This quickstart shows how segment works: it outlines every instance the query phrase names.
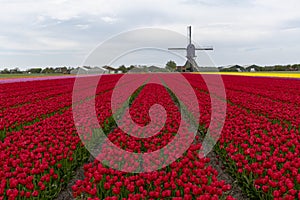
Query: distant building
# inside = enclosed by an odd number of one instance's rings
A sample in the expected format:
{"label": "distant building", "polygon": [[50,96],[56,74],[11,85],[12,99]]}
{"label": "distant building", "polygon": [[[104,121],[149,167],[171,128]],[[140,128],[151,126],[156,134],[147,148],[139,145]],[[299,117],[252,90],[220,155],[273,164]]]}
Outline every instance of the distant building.
{"label": "distant building", "polygon": [[228,66],[227,66],[219,68],[220,71],[223,72],[244,72],[246,71],[244,67],[239,65],[230,65]]}
{"label": "distant building", "polygon": [[186,72],[186,67],[184,66],[176,66],[176,71],[179,72]]}
{"label": "distant building", "polygon": [[68,72],[68,71],[67,67],[57,67],[59,68],[55,68],[54,73],[60,73],[67,74]]}
{"label": "distant building", "polygon": [[79,74],[77,73],[82,74],[108,74],[109,72],[109,70],[108,70],[103,67],[94,67],[84,66],[82,67],[78,67],[70,71],[70,74]]}
{"label": "distant building", "polygon": [[261,67],[257,65],[247,65],[249,66],[245,66],[246,71],[250,72],[261,71]]}
{"label": "distant building", "polygon": [[84,66],[82,67],[78,67],[70,71],[70,74],[78,74],[80,70],[80,74],[88,74],[88,70],[90,70]]}
{"label": "distant building", "polygon": [[[194,68],[192,64],[187,60],[184,66],[177,66],[176,69],[177,72],[193,72],[194,70],[193,71]],[[196,66],[196,63],[195,64]]]}
{"label": "distant building", "polygon": [[94,67],[88,70],[88,74],[106,74],[110,72],[106,69],[102,67]]}
{"label": "distant building", "polygon": [[103,68],[107,70],[108,70],[108,74],[113,74],[118,73],[118,70],[110,66],[104,66]]}
{"label": "distant building", "polygon": [[132,67],[128,72],[129,73],[144,73],[148,72],[148,69],[144,67],[140,67],[134,66],[136,67]]}
{"label": "distant building", "polygon": [[167,72],[169,71],[164,68],[159,67],[155,66],[151,66],[149,67],[148,68],[148,72]]}

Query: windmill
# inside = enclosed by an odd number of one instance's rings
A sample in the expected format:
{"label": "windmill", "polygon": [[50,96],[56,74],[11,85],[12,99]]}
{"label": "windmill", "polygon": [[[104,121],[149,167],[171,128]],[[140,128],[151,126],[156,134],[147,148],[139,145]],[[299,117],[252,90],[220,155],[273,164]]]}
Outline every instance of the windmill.
{"label": "windmill", "polygon": [[[195,60],[196,54],[195,55],[196,50],[213,50],[213,48],[211,47],[207,47],[195,48],[195,46],[196,45],[192,44],[191,35],[191,26],[188,26],[188,34],[187,32],[188,38],[188,44],[186,48],[168,48],[168,50],[186,50],[186,56],[187,60],[184,66],[187,67],[185,68],[190,70],[188,71],[199,71],[199,68]],[[182,72],[182,67],[181,70]]]}

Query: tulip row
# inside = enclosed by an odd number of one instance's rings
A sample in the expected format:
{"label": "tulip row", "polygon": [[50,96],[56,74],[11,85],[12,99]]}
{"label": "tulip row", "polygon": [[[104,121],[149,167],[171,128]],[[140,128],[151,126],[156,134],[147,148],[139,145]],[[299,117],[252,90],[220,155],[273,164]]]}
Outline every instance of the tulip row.
{"label": "tulip row", "polygon": [[[0,138],[2,141],[7,132],[19,130],[24,126],[33,124],[43,119],[51,116],[59,112],[63,112],[69,108],[72,104],[72,96],[74,81],[74,79],[66,79],[65,82],[64,88],[61,88],[61,82],[64,80],[58,80],[58,84],[54,86],[55,80],[47,81],[33,81],[25,83],[30,84],[34,88],[36,85],[37,90],[33,89],[26,92],[22,98],[24,101],[20,104],[15,104],[9,108],[8,104],[5,110],[0,111]],[[115,84],[120,77],[121,76],[115,76],[109,79],[106,75],[101,78],[101,84],[97,87],[96,92],[97,95],[107,91],[111,91],[114,87]],[[84,81],[86,82],[75,89],[79,90],[81,95],[83,95],[81,100],[85,100],[89,97],[84,92],[84,91],[94,87],[91,84],[96,77],[91,77]],[[39,92],[44,85],[47,89],[49,85],[55,89],[49,91],[50,95],[45,96],[45,92]],[[1,84],[0,87],[5,87],[5,85],[9,85],[10,87],[14,87],[19,88],[22,83],[18,83],[19,87],[17,87],[17,83],[11,84]],[[15,95],[10,95],[13,97]],[[93,94],[89,96],[93,96]]]}
{"label": "tulip row", "polygon": [[[122,154],[110,145],[104,144],[96,156],[104,162],[95,161],[84,166],[85,176],[84,180],[78,180],[72,188],[76,198],[95,199],[162,199],[174,197],[174,199],[204,199],[233,198],[225,194],[231,187],[223,181],[217,180],[217,171],[208,164],[209,158],[198,158],[198,152],[202,145],[195,143],[199,138],[199,134],[184,154],[168,166],[168,162],[184,144],[189,142],[189,137],[180,137],[176,140],[179,127],[191,135],[186,119],[196,117],[198,112],[191,100],[194,94],[187,92],[187,86],[181,83],[181,79],[172,74],[142,75],[128,75],[128,80],[122,80],[122,76],[116,75],[103,76],[96,89],[97,77],[40,81],[4,84],[0,85],[2,106],[0,110],[0,124],[7,132],[0,142],[0,199],[47,199],[55,197],[73,175],[72,171],[86,161],[89,154],[83,144],[87,144],[97,129],[100,125],[111,143],[130,154]],[[196,95],[200,113],[198,122],[202,138],[209,128],[212,137],[220,122],[215,123],[211,118],[216,119],[223,116],[222,103],[227,102],[227,114],[222,133],[215,149],[231,174],[235,177],[249,197],[255,199],[300,199],[299,118],[296,111],[300,104],[299,81],[283,79],[228,76],[223,76],[226,89],[227,100],[217,94],[219,85],[213,82],[214,74],[203,78],[194,74],[184,74]],[[161,82],[165,87],[155,84],[148,84],[139,88],[131,98],[126,92],[137,85],[143,85],[148,82]],[[191,114],[182,121],[180,111],[181,106]],[[135,156],[141,153],[148,154],[158,152],[160,153],[143,159]],[[176,87],[181,93],[180,98],[176,99],[176,94],[172,94],[171,86]],[[120,172],[120,168],[124,171],[146,171],[140,174]],[[179,140],[177,146],[169,147],[168,144]],[[96,115],[96,124],[92,119],[93,109]],[[154,172],[149,172],[156,167],[160,170]],[[78,81],[83,84],[72,87]],[[16,98],[20,93],[24,98]],[[160,151],[165,147],[168,152]],[[77,95],[74,102],[74,91]],[[128,103],[131,109],[125,108]],[[113,95],[117,90],[117,98]],[[291,91],[288,94],[281,91]],[[77,131],[82,128],[83,132]],[[206,86],[208,80],[210,85]]]}
{"label": "tulip row", "polygon": [[[73,119],[73,114],[70,106],[64,112],[55,114],[49,117],[28,126],[24,126],[18,131],[8,132],[6,136],[0,144],[0,199],[51,199],[58,195],[59,191],[65,186],[73,175],[74,169],[80,166],[87,160],[89,153],[83,145],[76,132],[76,128]],[[120,76],[113,76],[108,85],[97,88],[97,92],[101,92],[95,97],[96,105],[102,107],[101,117],[99,122],[102,126],[105,122],[111,116],[110,107],[106,105],[110,102],[112,92],[111,88],[113,88]],[[83,79],[85,83],[90,83],[89,86],[93,85],[93,77]],[[81,92],[81,96],[87,97],[85,93]],[[91,98],[85,101],[88,102],[94,99]],[[125,85],[119,87],[127,87]]]}
{"label": "tulip row", "polygon": [[7,108],[22,106],[22,105],[38,101],[42,98],[49,98],[58,94],[62,94],[70,91],[74,81],[74,79],[67,79],[63,80],[56,80],[34,81],[26,82],[22,83],[22,87],[20,87],[20,83],[14,83],[0,84],[0,88],[2,95],[0,102],[0,106],[1,104],[0,110],[9,109]]}
{"label": "tulip row", "polygon": [[[231,187],[223,181],[217,181],[217,171],[208,165],[209,159],[205,158],[199,159],[198,152],[201,146],[200,144],[192,143],[186,152],[170,165],[164,166],[188,140],[184,136],[178,139],[178,144],[171,148],[166,147],[172,140],[174,141],[180,125],[187,137],[195,134],[188,131],[188,125],[185,121],[181,122],[181,116],[177,106],[164,86],[155,84],[147,84],[132,103],[129,111],[132,121],[124,113],[119,127],[107,134],[108,139],[119,148],[113,149],[110,145],[104,144],[101,147],[100,152],[97,152],[97,158],[94,162],[84,165],[85,176],[84,180],[78,180],[72,188],[74,193],[74,198],[83,199],[164,199],[173,197],[175,199],[217,199],[225,197],[227,192]],[[136,157],[137,153],[151,154],[151,158],[145,157]],[[152,106],[156,104],[161,105],[165,110],[159,109],[155,110]],[[162,128],[160,125],[165,113],[166,119]],[[143,173],[122,172],[118,170],[129,171],[138,171]],[[99,162],[99,160],[106,162],[111,168]],[[153,79],[158,79],[158,76],[150,76],[150,81]],[[147,126],[148,124],[149,129],[141,129],[141,126]],[[133,153],[121,153],[120,149]],[[161,152],[160,149],[165,147],[167,151]],[[152,169],[157,167],[158,171],[151,172]],[[168,82],[168,78],[161,76],[166,82]],[[230,195],[226,199],[233,199]],[[163,153],[158,155],[156,152]],[[140,126],[134,126],[135,123]],[[126,129],[130,126],[130,130]]]}
{"label": "tulip row", "polygon": [[[254,87],[245,88],[245,82],[247,83],[247,81],[243,81],[240,85],[240,89],[236,88],[236,83],[229,79],[232,77],[225,77],[224,81],[226,85],[227,98],[232,104],[239,105],[244,108],[259,115],[263,115],[276,123],[288,125],[299,128],[300,120],[300,116],[298,111],[300,108],[299,97],[299,92],[295,89],[299,87],[299,81],[293,80],[278,79],[273,80],[269,78],[261,78],[265,85],[271,85],[267,92],[265,89],[265,94],[260,90]],[[250,78],[244,78],[247,80]]]}
{"label": "tulip row", "polygon": [[[279,101],[285,103],[300,104],[299,91],[300,84],[298,79],[271,78],[261,78],[247,77],[227,76],[223,76],[224,83],[226,84],[226,89],[240,91],[248,93],[249,92],[258,96],[265,97],[271,99],[275,101]],[[240,84],[235,84],[238,82]],[[266,91],[266,87],[268,88]]]}
{"label": "tulip row", "polygon": [[[261,101],[261,96],[255,98],[247,93],[241,92],[243,90],[247,91],[251,90],[251,82],[247,82],[249,88],[241,87],[239,92],[234,92],[226,88],[235,88],[237,91],[239,83],[243,83],[243,77],[235,78],[231,79],[225,76],[224,80],[228,97],[227,112],[226,121],[218,144],[216,150],[224,161],[228,168],[227,168],[238,180],[249,197],[256,199],[294,199],[300,197],[300,162],[299,157],[300,151],[299,147],[300,136],[298,128],[291,128],[289,124],[296,125],[292,120],[290,124],[282,113],[278,113],[277,109],[275,115],[270,116],[268,109],[272,109],[272,104],[267,104],[266,101]],[[201,85],[196,77],[191,75],[187,77],[192,84],[197,88],[197,92],[209,95],[209,92]],[[287,90],[295,80],[290,80],[291,83],[287,79],[282,87]],[[272,102],[277,103],[280,101],[286,105],[291,103],[279,97]],[[276,115],[276,120],[285,121],[280,123],[274,123],[272,118]],[[261,109],[252,112],[258,104]],[[245,97],[252,101],[245,104]],[[259,78],[252,78],[252,82],[256,82]],[[297,119],[297,117],[293,118],[293,112],[290,112],[292,119]],[[247,77],[244,79],[248,80],[251,78]],[[268,95],[270,98],[271,94],[269,91]],[[276,84],[277,79],[273,80]],[[283,83],[281,80],[277,82]],[[274,92],[273,96],[277,96]]]}

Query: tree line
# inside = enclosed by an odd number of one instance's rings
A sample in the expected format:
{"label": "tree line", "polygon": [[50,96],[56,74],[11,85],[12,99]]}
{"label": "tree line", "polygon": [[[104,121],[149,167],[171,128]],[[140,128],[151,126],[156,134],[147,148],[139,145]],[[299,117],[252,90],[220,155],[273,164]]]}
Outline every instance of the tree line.
{"label": "tree line", "polygon": [[254,69],[256,71],[300,71],[300,64],[290,64],[288,65],[282,65],[266,66],[250,65],[252,66],[245,67],[237,65],[234,65],[228,68],[225,68],[219,67],[219,71],[224,72],[229,72],[246,71],[251,71],[251,69]]}
{"label": "tree line", "polygon": [[46,74],[53,74],[57,73],[64,74],[70,74],[70,72],[75,68],[67,67],[47,67],[43,69],[44,68],[31,68],[26,70],[22,70],[17,67],[12,69],[4,68],[4,69],[0,71],[0,74],[22,74],[26,73],[31,74],[37,74],[41,73]]}
{"label": "tree line", "polygon": [[[251,69],[255,69],[255,71],[300,71],[300,64],[291,64],[289,65],[285,65],[263,66],[253,65],[246,67],[241,66],[237,65],[234,65],[228,68],[226,68],[218,67],[219,71],[224,72],[228,72],[247,71],[251,71]],[[41,74],[39,73],[48,74],[56,74],[54,73],[63,74],[70,74],[70,72],[75,68],[63,66],[65,67],[59,67],[53,68],[55,67],[37,68],[32,68],[25,70],[21,70],[17,67],[12,69],[5,68],[2,70],[0,70],[0,74],[22,74],[26,73],[33,74]],[[166,63],[165,68],[167,70],[173,72],[171,71],[176,71],[177,65],[174,61],[171,60]],[[122,65],[115,69],[122,72],[122,73],[126,73],[135,68],[137,66],[131,65],[128,67],[124,66],[126,65]],[[147,65],[143,67],[147,68]]]}

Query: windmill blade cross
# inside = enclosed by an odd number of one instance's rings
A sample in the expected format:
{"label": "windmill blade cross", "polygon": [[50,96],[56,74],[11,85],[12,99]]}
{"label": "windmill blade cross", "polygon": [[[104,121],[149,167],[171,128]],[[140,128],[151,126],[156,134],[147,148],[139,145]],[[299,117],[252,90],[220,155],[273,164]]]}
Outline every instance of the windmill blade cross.
{"label": "windmill blade cross", "polygon": [[195,50],[213,50],[213,47],[202,47],[200,48],[195,48]]}
{"label": "windmill blade cross", "polygon": [[188,44],[191,44],[192,43],[191,38],[191,26],[188,26],[188,30],[187,28],[188,34]]}
{"label": "windmill blade cross", "polygon": [[[191,26],[188,26],[187,29],[187,34],[188,44],[186,48],[168,48],[168,50],[185,50],[186,52],[186,58],[189,60],[187,60],[185,65],[183,66],[188,66],[186,70],[188,69],[190,71],[199,71],[199,68],[195,60],[196,56],[196,50],[213,50],[213,47],[209,46],[204,46],[196,48],[194,44],[192,42],[192,38],[191,40],[192,35],[191,30]],[[182,73],[182,68],[181,71]]]}
{"label": "windmill blade cross", "polygon": [[186,50],[186,48],[168,48],[168,50]]}

